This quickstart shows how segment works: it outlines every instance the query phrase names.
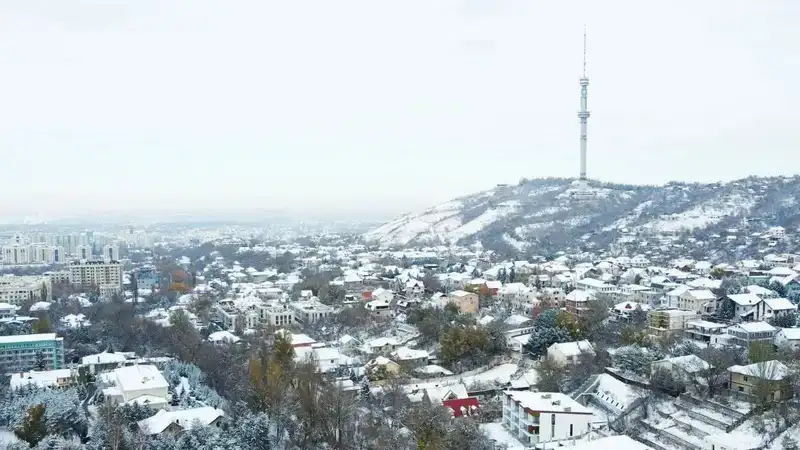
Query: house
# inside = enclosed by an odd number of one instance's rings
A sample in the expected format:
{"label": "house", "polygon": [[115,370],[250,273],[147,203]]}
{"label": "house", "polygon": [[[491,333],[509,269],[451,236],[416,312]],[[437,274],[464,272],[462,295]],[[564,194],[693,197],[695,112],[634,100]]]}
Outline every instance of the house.
{"label": "house", "polygon": [[401,366],[395,362],[385,357],[381,356],[377,356],[377,357],[365,364],[365,368],[368,373],[374,375],[384,372],[387,374],[398,374],[401,370]]}
{"label": "house", "polygon": [[712,343],[713,337],[718,336],[724,333],[728,326],[723,324],[701,320],[696,320],[686,323],[685,336],[689,339],[705,343]]}
{"label": "house", "polygon": [[114,371],[106,374],[101,378],[103,386],[110,385],[102,391],[106,401],[111,404],[131,404],[135,403],[155,408],[166,406],[171,398],[168,393],[169,385],[156,366],[152,365],[135,365],[115,369]]}
{"label": "house", "polygon": [[300,347],[311,347],[312,345],[317,343],[317,341],[305,334],[296,334],[284,329],[276,330],[275,334],[280,333],[289,339],[292,347],[296,349]]}
{"label": "house", "polygon": [[688,286],[684,285],[679,285],[673,289],[669,291],[665,294],[665,301],[663,306],[670,308],[679,308],[680,296],[692,289]]}
{"label": "house", "polygon": [[552,344],[547,350],[547,358],[561,365],[580,363],[582,358],[587,357],[592,357],[595,353],[592,344],[587,340],[578,341]]}
{"label": "house", "polygon": [[700,314],[707,314],[714,311],[717,299],[715,294],[707,289],[696,289],[687,291],[680,295],[678,299],[678,308],[685,310],[694,311]]}
{"label": "house", "polygon": [[618,320],[629,320],[636,311],[645,313],[652,309],[650,305],[628,301],[627,301],[616,304],[612,309],[614,319],[615,318]]}
{"label": "house", "polygon": [[380,300],[376,300],[368,301],[365,305],[365,308],[369,311],[373,317],[378,318],[390,318],[395,314],[391,307],[390,302],[384,299]]}
{"label": "house", "polygon": [[698,379],[706,376],[711,366],[709,363],[695,355],[687,355],[683,356],[667,358],[652,362],[650,366],[651,376],[661,370],[667,371],[676,378],[688,383],[698,383]]}
{"label": "house", "polygon": [[729,389],[733,391],[745,394],[768,401],[779,401],[791,398],[792,391],[786,380],[790,373],[789,368],[779,361],[772,360],[743,366],[737,365],[729,367],[728,371],[730,376]]}
{"label": "house", "polygon": [[371,294],[371,299],[374,300],[390,303],[394,298],[394,292],[390,290],[383,288],[378,288],[373,290]]}
{"label": "house", "polygon": [[800,349],[800,328],[796,327],[791,328],[783,328],[776,334],[774,342],[777,347],[789,349],[793,351]]}
{"label": "house", "polygon": [[603,281],[592,278],[584,278],[577,281],[575,286],[579,289],[586,291],[592,292],[609,294],[614,293],[616,289],[614,285],[609,284]]}
{"label": "house", "polygon": [[480,406],[477,398],[468,395],[466,386],[462,383],[453,384],[453,385],[429,387],[422,389],[413,389],[408,396],[412,402],[420,402],[426,395],[432,403],[440,402],[442,405],[450,410],[453,417],[470,416],[477,413]]}
{"label": "house", "polygon": [[25,386],[34,386],[38,388],[59,388],[67,386],[73,382],[75,373],[70,369],[56,369],[58,370],[22,372],[10,374],[9,384],[11,389],[15,390]]}
{"label": "house", "polygon": [[683,332],[687,327],[688,323],[699,319],[699,315],[697,312],[677,309],[672,309],[668,310],[657,310],[651,311],[648,318],[650,331],[658,336],[662,336],[666,334],[677,332]]}
{"label": "house", "polygon": [[424,293],[424,284],[421,280],[409,279],[405,285],[404,291],[406,298],[420,298]]}
{"label": "house", "polygon": [[736,324],[727,329],[727,333],[731,338],[732,343],[748,349],[750,345],[756,342],[773,342],[777,333],[777,329],[765,322],[748,322]]}
{"label": "house", "polygon": [[81,364],[88,367],[90,373],[94,374],[103,372],[120,367],[127,361],[127,357],[121,353],[100,352],[102,353],[92,355],[88,355],[81,358]]}
{"label": "house", "polygon": [[566,311],[578,317],[583,316],[590,309],[589,302],[595,298],[594,292],[576,289],[566,295],[565,300]]}
{"label": "house", "polygon": [[390,355],[392,359],[400,364],[415,367],[424,366],[428,364],[429,355],[427,351],[423,350],[414,349],[404,346],[396,349]]}
{"label": "house", "polygon": [[380,354],[388,355],[393,351],[400,347],[400,343],[395,338],[391,337],[386,337],[382,338],[379,338],[369,341],[366,349],[367,353]]}
{"label": "house", "polygon": [[226,330],[210,333],[207,339],[211,342],[218,344],[233,344],[241,341],[241,339],[232,333]]}
{"label": "house", "polygon": [[505,391],[503,397],[502,426],[525,445],[535,445],[541,443],[553,443],[559,441],[574,440],[590,432],[593,419],[593,412],[568,396],[561,393],[553,393],[522,391]]}
{"label": "house", "polygon": [[754,321],[764,320],[766,313],[766,305],[758,295],[751,293],[746,293],[742,294],[729,294],[726,298],[734,304],[734,318],[741,320]]}
{"label": "house", "polygon": [[161,409],[154,415],[137,423],[140,430],[147,435],[156,435],[164,433],[174,435],[189,429],[196,425],[218,427],[222,425],[225,419],[225,413],[220,409],[208,406],[183,410],[168,411]]}
{"label": "house", "polygon": [[766,305],[766,312],[765,317],[768,319],[787,316],[793,313],[797,312],[797,305],[794,304],[789,300],[785,298],[768,298],[763,300]]}
{"label": "house", "polygon": [[444,304],[450,303],[456,305],[461,313],[474,314],[478,312],[479,308],[479,298],[478,294],[461,290],[457,290],[450,293],[448,297],[444,297]]}

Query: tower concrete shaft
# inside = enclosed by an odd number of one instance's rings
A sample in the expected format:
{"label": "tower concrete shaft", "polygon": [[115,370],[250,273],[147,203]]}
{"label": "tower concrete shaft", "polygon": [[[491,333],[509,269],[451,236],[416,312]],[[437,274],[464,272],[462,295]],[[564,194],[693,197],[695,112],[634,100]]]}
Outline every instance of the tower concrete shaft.
{"label": "tower concrete shaft", "polygon": [[580,121],[580,180],[587,180],[587,126],[590,113],[588,110],[588,91],[589,79],[586,74],[586,32],[584,28],[584,48],[583,71],[583,75],[580,79],[581,93],[581,108],[578,114]]}

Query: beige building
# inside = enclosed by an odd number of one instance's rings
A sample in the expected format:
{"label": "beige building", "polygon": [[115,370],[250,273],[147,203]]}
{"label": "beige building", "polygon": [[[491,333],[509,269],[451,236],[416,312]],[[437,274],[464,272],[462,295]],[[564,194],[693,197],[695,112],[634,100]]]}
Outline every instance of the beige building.
{"label": "beige building", "polygon": [[[50,300],[51,296],[50,280],[44,276],[17,276],[9,275],[0,277],[0,303],[7,303],[16,306],[20,306],[28,301]],[[42,298],[43,288],[46,289],[47,298]]]}
{"label": "beige building", "polygon": [[441,306],[451,303],[456,305],[461,313],[473,314],[478,312],[479,308],[479,298],[478,294],[460,290],[452,291],[447,297],[441,297],[445,302]]}
{"label": "beige building", "polygon": [[69,274],[69,279],[72,284],[80,286],[99,286],[101,295],[108,295],[121,292],[123,281],[123,271],[122,264],[117,261],[86,261],[82,260],[73,262],[68,266]]}
{"label": "beige building", "polygon": [[675,332],[683,332],[688,326],[689,322],[698,320],[700,316],[697,312],[684,310],[659,310],[655,311],[651,311],[649,315],[649,328],[651,332],[659,336]]}
{"label": "beige building", "polygon": [[786,379],[790,374],[789,368],[781,362],[772,360],[743,366],[736,365],[728,368],[729,376],[729,389],[735,392],[746,394],[756,397],[766,397],[762,400],[771,401],[779,401],[790,398],[792,394],[792,389]]}
{"label": "beige building", "polygon": [[260,308],[260,313],[262,324],[278,327],[288,326],[294,323],[294,312],[285,306],[269,306],[265,305]]}

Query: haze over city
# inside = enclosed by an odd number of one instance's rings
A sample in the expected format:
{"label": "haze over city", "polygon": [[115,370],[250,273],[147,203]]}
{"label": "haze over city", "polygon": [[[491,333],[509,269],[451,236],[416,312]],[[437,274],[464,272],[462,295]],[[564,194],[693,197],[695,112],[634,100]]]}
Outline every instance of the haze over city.
{"label": "haze over city", "polygon": [[143,1],[117,3],[34,1],[6,3],[0,9],[0,146],[5,156],[3,215],[68,215],[147,210],[167,211],[269,209],[297,212],[354,213],[386,217],[522,178],[578,175],[578,118],[583,26],[588,28],[589,111],[588,178],[645,185],[673,180],[709,181],[793,173],[796,167],[786,163],[800,143],[797,127],[800,95],[792,84],[800,70],[800,4],[790,1],[612,2],[434,1],[399,2]]}

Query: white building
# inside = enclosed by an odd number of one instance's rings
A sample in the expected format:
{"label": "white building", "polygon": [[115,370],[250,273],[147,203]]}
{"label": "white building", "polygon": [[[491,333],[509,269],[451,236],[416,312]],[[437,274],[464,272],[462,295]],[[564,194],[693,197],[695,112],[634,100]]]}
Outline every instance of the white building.
{"label": "white building", "polygon": [[224,411],[210,406],[189,409],[172,411],[160,410],[153,416],[138,422],[138,426],[145,434],[152,435],[156,435],[164,433],[176,434],[189,429],[196,425],[207,426],[221,426],[225,415]]}
{"label": "white building", "polygon": [[523,391],[505,391],[503,401],[502,426],[524,444],[529,445],[542,444],[575,439],[586,434],[590,431],[593,418],[593,412],[563,393],[550,393]]}
{"label": "white building", "polygon": [[87,260],[87,261],[92,259],[92,246],[84,244],[85,245],[80,245],[76,246],[75,251],[75,256],[80,260]]}
{"label": "white building", "polygon": [[73,261],[68,268],[70,274],[69,277],[71,283],[79,286],[99,286],[101,295],[108,295],[121,292],[123,283],[123,271],[122,264],[117,261]]}
{"label": "white building", "polygon": [[260,307],[261,322],[265,324],[277,327],[290,326],[294,321],[294,312],[285,305],[265,305]]}
{"label": "white building", "polygon": [[547,358],[562,365],[571,364],[576,364],[581,362],[581,358],[592,356],[595,354],[592,344],[587,340],[573,342],[557,343],[552,344],[547,350]]}
{"label": "white building", "polygon": [[[19,276],[8,275],[0,277],[0,302],[20,306],[28,301],[51,300],[51,291],[49,279],[43,276]],[[46,297],[42,296],[46,291]]]}
{"label": "white building", "polygon": [[119,254],[119,250],[118,246],[114,245],[105,245],[103,248],[103,253],[102,260],[106,262],[115,261],[120,261]]}
{"label": "white building", "polygon": [[715,308],[717,299],[714,293],[707,289],[699,289],[695,290],[689,290],[680,295],[678,301],[678,309],[693,311],[700,314],[713,312]]}
{"label": "white building", "polygon": [[102,390],[106,401],[112,404],[131,404],[136,403],[156,408],[166,406],[170,399],[168,392],[169,384],[155,365],[135,365],[118,368],[102,377],[103,385],[112,385]]}
{"label": "white building", "polygon": [[327,317],[334,312],[332,308],[315,300],[309,300],[307,301],[299,301],[291,303],[291,307],[294,313],[295,321],[302,324],[311,324]]}

